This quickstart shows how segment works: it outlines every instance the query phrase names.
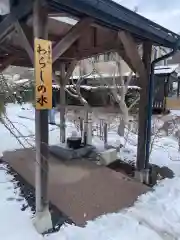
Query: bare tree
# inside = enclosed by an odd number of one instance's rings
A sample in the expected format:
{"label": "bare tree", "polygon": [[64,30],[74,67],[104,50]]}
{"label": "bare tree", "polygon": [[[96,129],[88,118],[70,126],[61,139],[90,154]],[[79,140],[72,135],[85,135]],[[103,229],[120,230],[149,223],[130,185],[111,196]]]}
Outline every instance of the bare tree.
{"label": "bare tree", "polygon": [[112,74],[112,83],[110,83],[104,79],[98,68],[97,64],[92,61],[93,67],[94,67],[94,71],[99,75],[103,83],[109,87],[111,91],[113,97],[118,104],[120,108],[122,119],[121,117],[120,122],[118,128],[118,133],[120,136],[124,136],[124,131],[125,127],[128,127],[129,121],[129,112],[136,104],[139,100],[139,96],[133,101],[129,107],[127,105],[125,98],[127,94],[129,85],[132,78],[133,72],[131,71],[128,76],[126,82],[125,81],[122,71],[122,62],[121,58],[118,53],[114,53],[113,61],[114,60],[116,64],[116,66],[113,73]]}

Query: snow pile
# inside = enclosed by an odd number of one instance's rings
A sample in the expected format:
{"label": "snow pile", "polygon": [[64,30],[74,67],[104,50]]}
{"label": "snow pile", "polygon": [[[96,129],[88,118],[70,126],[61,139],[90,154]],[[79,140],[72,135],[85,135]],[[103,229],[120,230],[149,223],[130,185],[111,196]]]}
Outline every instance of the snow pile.
{"label": "snow pile", "polygon": [[[178,150],[179,149],[178,145],[178,141],[175,138],[171,137],[156,137],[153,142],[152,148],[150,156],[150,162],[157,165],[161,167],[163,166],[167,166],[169,168],[174,172],[176,176],[180,176],[180,154]],[[137,135],[133,134],[134,133],[129,133],[129,135],[124,147],[120,150],[119,154],[118,154],[120,159],[125,161],[127,162],[132,161],[136,162],[137,152]],[[123,140],[120,141],[123,142]]]}
{"label": "snow pile", "polygon": [[4,165],[0,164],[0,218],[0,239],[13,240],[42,240],[43,238],[42,236],[37,233],[32,223],[32,219],[31,218],[32,214],[30,210],[31,209],[26,209],[26,211],[21,211],[21,207],[24,203],[26,206],[26,200],[19,196],[19,192],[20,192],[18,188],[14,186],[16,182],[13,182],[13,177],[7,173],[6,167]]}
{"label": "snow pile", "polygon": [[94,239],[99,240],[117,240],[121,239],[126,240],[152,240],[171,240],[180,239],[180,209],[179,205],[180,199],[180,177],[175,178],[170,180],[165,180],[160,183],[153,191],[139,197],[139,199],[134,206],[130,208],[119,213],[110,214],[100,217],[94,221],[88,222],[86,227],[82,228],[74,226],[65,226],[57,233],[50,235],[45,238],[48,240],[90,240]]}

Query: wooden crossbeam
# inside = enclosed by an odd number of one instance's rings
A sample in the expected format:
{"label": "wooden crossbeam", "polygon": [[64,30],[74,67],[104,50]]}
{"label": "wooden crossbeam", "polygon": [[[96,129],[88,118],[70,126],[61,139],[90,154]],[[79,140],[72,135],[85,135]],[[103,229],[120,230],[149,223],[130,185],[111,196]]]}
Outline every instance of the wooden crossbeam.
{"label": "wooden crossbeam", "polygon": [[[75,42],[87,28],[87,24],[89,26],[92,21],[91,19],[87,18],[79,22],[68,32],[66,36],[59,41],[59,43],[57,43],[53,49],[53,63]],[[17,30],[21,37],[23,42],[24,47],[29,56],[32,63],[34,62],[34,52],[32,47],[28,39],[27,34],[25,31],[25,30],[22,25],[17,21],[15,25]]]}
{"label": "wooden crossbeam", "polygon": [[90,25],[93,21],[93,20],[89,18],[85,18],[85,19],[80,20],[75,26],[71,28],[69,32],[57,43],[53,49],[53,62],[55,62],[61,55],[67,51],[69,47],[73,44]]}
{"label": "wooden crossbeam", "polygon": [[5,37],[5,35],[9,34],[10,30],[13,28],[13,24],[18,20],[23,18],[29,14],[32,10],[32,2],[34,1],[29,0],[23,1],[25,0],[20,0],[18,6],[12,8],[11,12],[6,16],[2,22],[0,22],[0,40]]}
{"label": "wooden crossbeam", "polygon": [[[104,53],[116,51],[118,47],[118,43],[111,42],[107,42],[109,43],[106,43],[102,45],[94,47],[87,49],[83,49],[79,51],[74,53],[73,56],[75,53],[75,56],[74,57],[78,60],[84,59],[97,55],[104,54]],[[68,56],[68,53],[67,54]]]}
{"label": "wooden crossbeam", "polygon": [[27,34],[25,33],[25,29],[23,29],[23,27],[19,22],[18,20],[15,25],[18,32],[20,36],[20,39],[22,39],[22,42],[27,53],[32,63],[34,62],[34,52],[32,47],[27,37]]}
{"label": "wooden crossbeam", "polygon": [[136,44],[133,39],[131,35],[128,33],[124,31],[120,31],[118,34],[118,37],[124,48],[126,54],[134,69],[138,73],[141,78],[144,78],[146,75],[146,70],[144,65],[138,52],[138,50]]}

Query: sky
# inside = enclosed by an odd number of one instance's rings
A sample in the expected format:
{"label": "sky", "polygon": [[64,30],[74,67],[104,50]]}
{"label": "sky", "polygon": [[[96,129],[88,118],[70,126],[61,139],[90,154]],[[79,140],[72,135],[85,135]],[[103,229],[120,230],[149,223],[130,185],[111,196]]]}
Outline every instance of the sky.
{"label": "sky", "polygon": [[138,8],[138,13],[141,14],[146,17],[163,26],[175,32],[180,33],[180,0],[113,0],[115,1],[126,7],[127,7],[132,10],[137,6]]}

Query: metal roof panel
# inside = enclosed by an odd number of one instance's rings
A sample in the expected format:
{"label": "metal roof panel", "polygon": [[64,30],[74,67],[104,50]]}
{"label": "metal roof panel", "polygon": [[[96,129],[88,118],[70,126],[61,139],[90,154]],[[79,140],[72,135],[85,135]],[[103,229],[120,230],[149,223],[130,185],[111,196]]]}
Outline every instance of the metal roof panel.
{"label": "metal roof panel", "polygon": [[173,48],[176,44],[180,37],[179,35],[157,24],[134,12],[110,0],[75,0],[77,1],[71,0],[47,0],[48,4],[57,11],[64,11],[70,14],[78,16],[78,17],[89,16],[95,19],[98,24],[104,25],[110,28],[117,30],[123,29],[128,31],[136,35],[140,38],[150,40],[157,44],[165,46],[169,48]]}

